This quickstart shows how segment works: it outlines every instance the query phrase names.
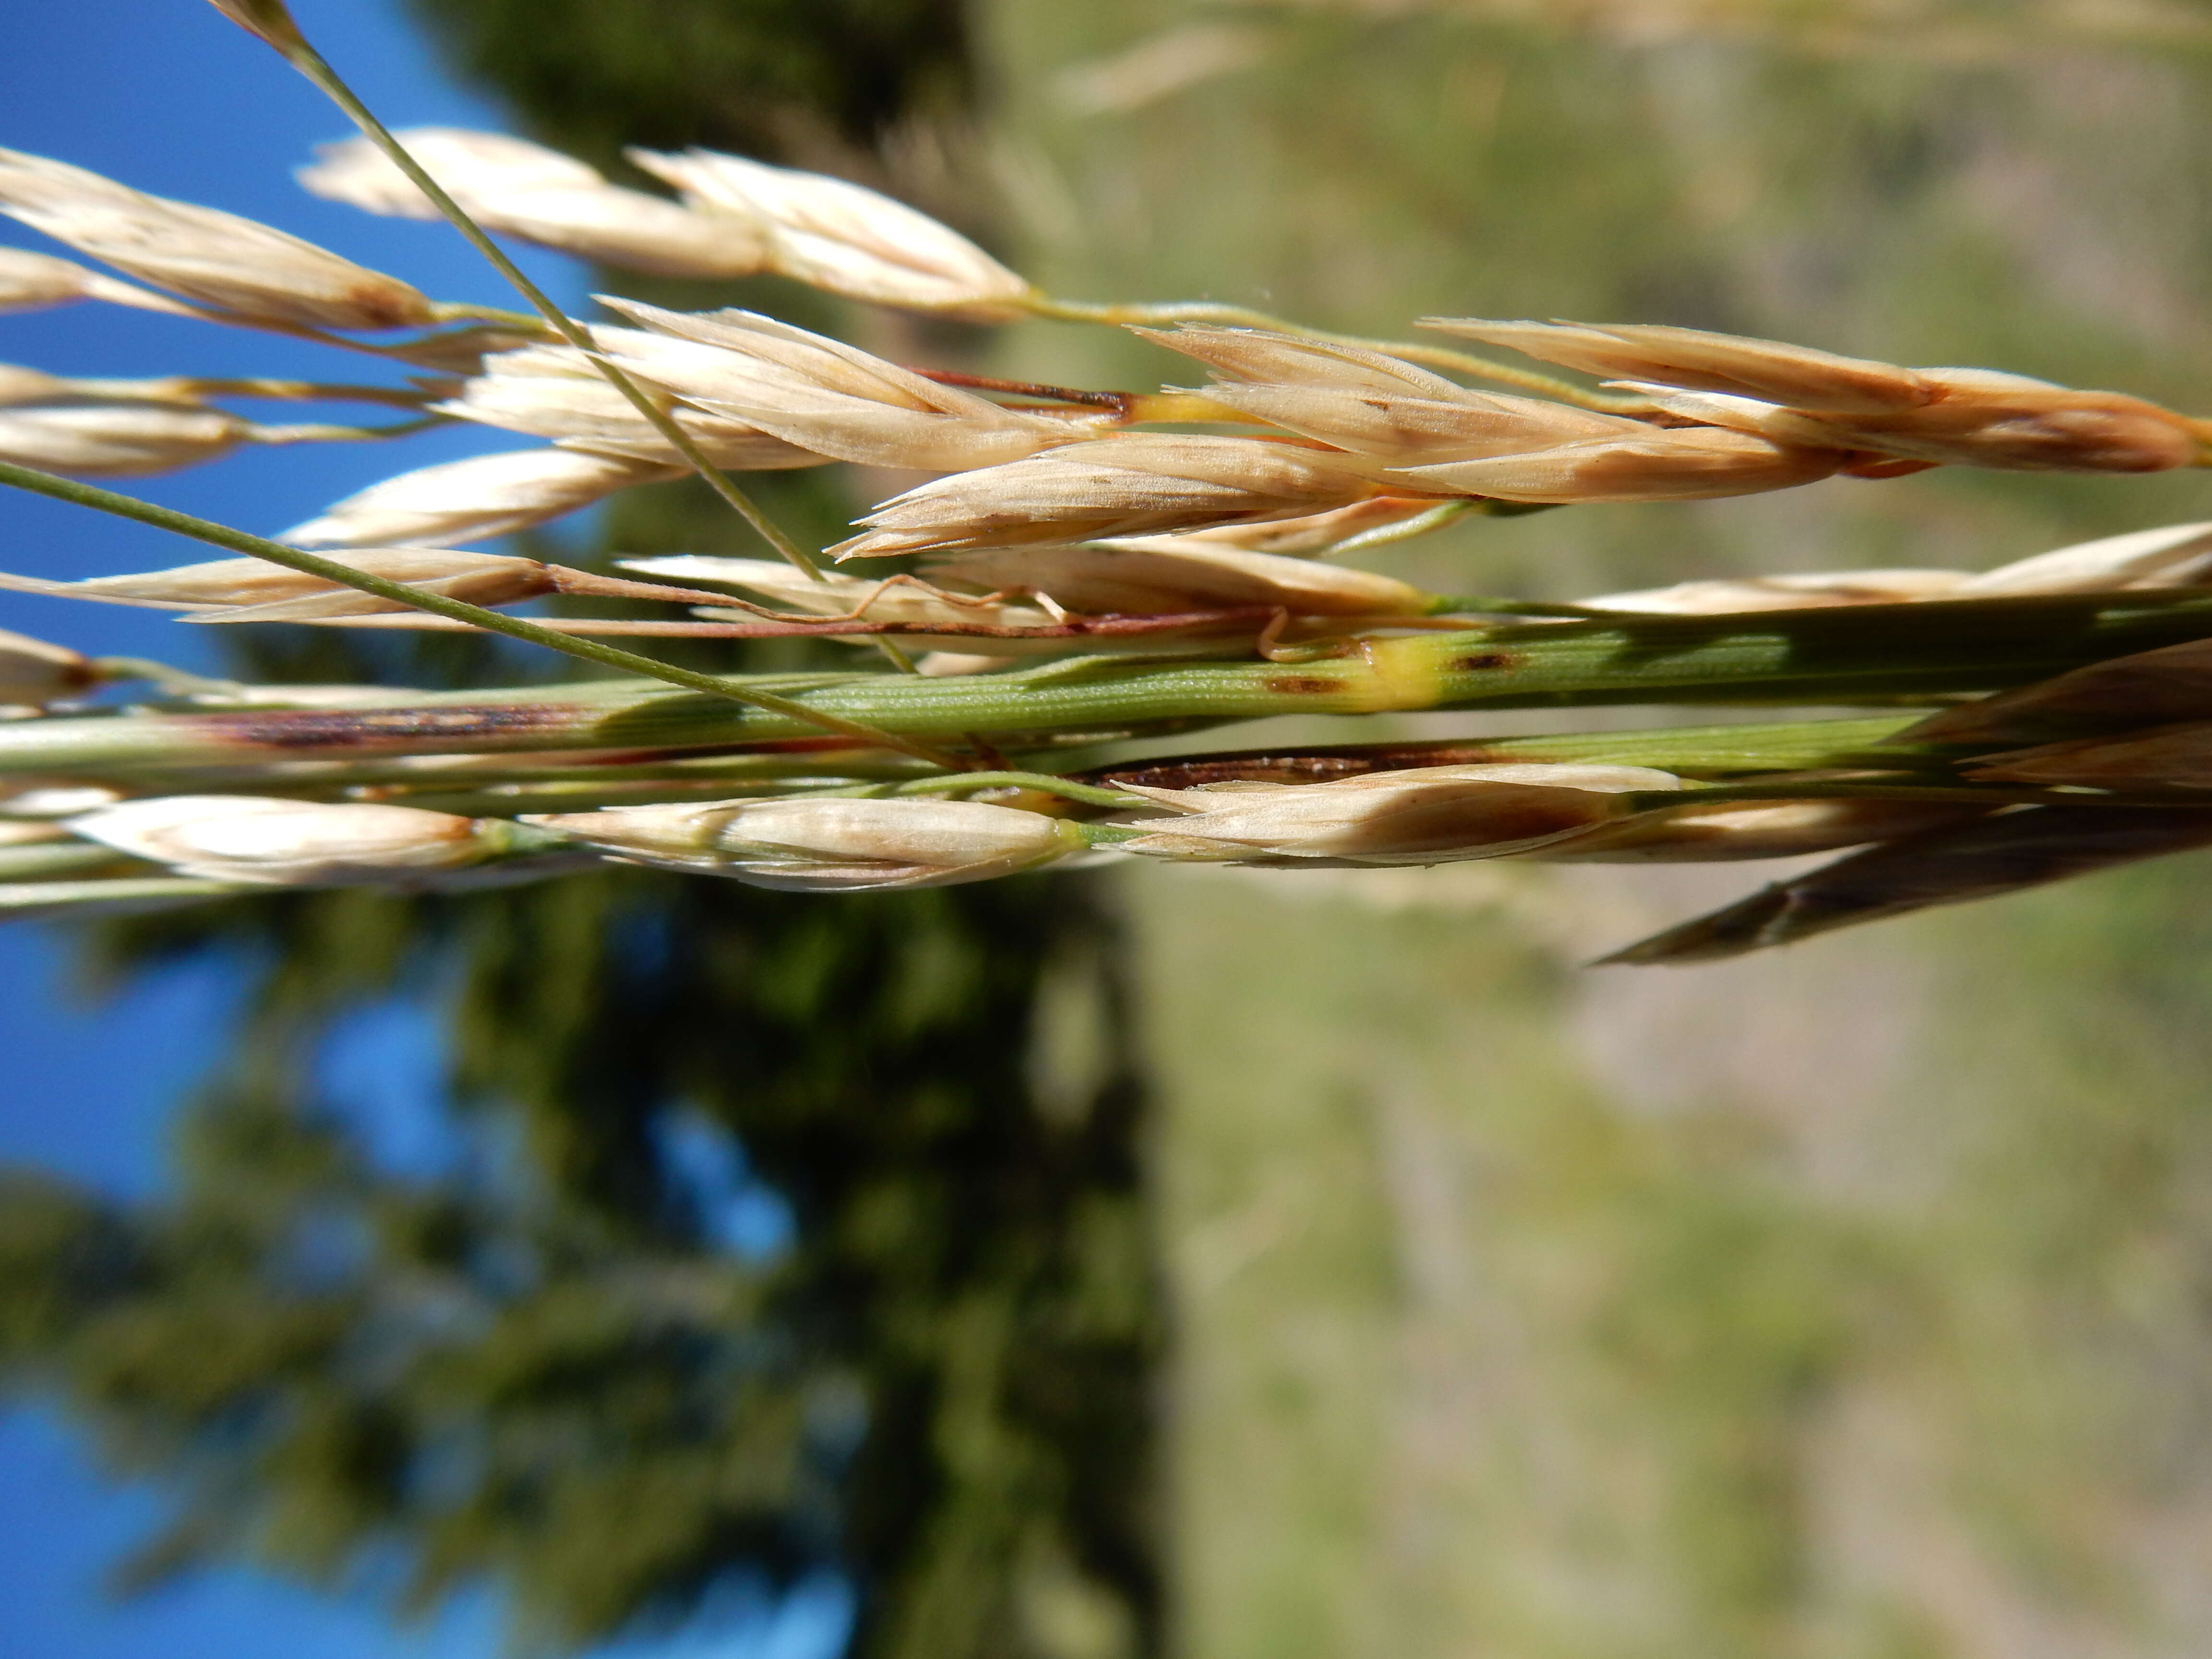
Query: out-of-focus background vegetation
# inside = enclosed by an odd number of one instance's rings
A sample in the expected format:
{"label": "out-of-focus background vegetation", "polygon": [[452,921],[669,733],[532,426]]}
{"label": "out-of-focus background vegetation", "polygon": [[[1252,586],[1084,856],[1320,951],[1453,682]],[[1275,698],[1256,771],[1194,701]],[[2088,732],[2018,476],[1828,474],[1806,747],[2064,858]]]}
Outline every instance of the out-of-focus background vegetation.
{"label": "out-of-focus background vegetation", "polygon": [[[174,1200],[121,1209],[23,1176],[7,1207],[0,1332],[22,1374],[181,1495],[182,1529],[147,1570],[241,1553],[337,1583],[402,1558],[403,1595],[493,1574],[532,1638],[581,1642],[673,1615],[732,1574],[842,1565],[862,1595],[856,1653],[910,1659],[2195,1659],[2212,1620],[2212,948],[2198,859],[1710,968],[1583,971],[1600,948],[1747,886],[1762,872],[1136,872],[1109,884],[1050,877],[891,902],[806,900],[638,877],[415,907],[350,896],[112,933],[110,957],[228,950],[262,964],[264,990],[234,1064],[196,1109]],[[622,141],[710,143],[862,178],[951,217],[1058,293],[1097,299],[1219,298],[1382,335],[1422,314],[1548,315],[1713,326],[1916,363],[1979,363],[2212,407],[2212,7],[2179,0],[439,0],[422,14],[459,64],[510,100],[519,128],[607,161]],[[1375,560],[1442,590],[1583,593],[1700,574],[1896,563],[1976,566],[2212,509],[2204,482],[1936,474],[1705,506],[1585,508],[1476,524]],[[337,1013],[396,984],[434,987],[453,1007],[461,1164],[435,1178],[376,1170],[315,1107],[311,1055]],[[990,335],[851,313],[771,283],[654,297],[759,304],[893,353],[1073,383],[1145,386],[1190,370],[1125,337],[1038,324]],[[735,534],[673,487],[623,503],[605,527],[611,548],[736,549]],[[710,1224],[731,1169],[788,1207],[787,1232],[750,1243]],[[821,471],[776,492],[791,520],[823,528],[883,483]],[[1499,719],[1426,717],[1395,730],[1498,730]]]}

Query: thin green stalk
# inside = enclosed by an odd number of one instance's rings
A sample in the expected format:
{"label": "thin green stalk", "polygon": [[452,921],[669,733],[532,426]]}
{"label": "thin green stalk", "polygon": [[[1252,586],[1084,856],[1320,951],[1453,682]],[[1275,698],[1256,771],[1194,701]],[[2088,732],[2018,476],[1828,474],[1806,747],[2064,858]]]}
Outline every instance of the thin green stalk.
{"label": "thin green stalk", "polygon": [[1049,774],[1015,770],[971,773],[873,787],[870,793],[889,795],[967,793],[989,788],[1019,788],[1052,794],[1083,804],[1111,808],[1142,807],[1147,804],[1142,797]]}
{"label": "thin green stalk", "polygon": [[1091,303],[1037,296],[1024,302],[1030,313],[1044,319],[1122,325],[1150,325],[1187,321],[1265,330],[1320,342],[1382,352],[1407,361],[1426,364],[1595,410],[1618,413],[1644,413],[1653,409],[1649,398],[1590,391],[1543,374],[1497,363],[1462,351],[1423,342],[1393,341],[1320,330],[1251,309],[1218,302]]}
{"label": "thin green stalk", "polygon": [[1601,619],[1621,615],[1620,611],[1564,602],[1534,601],[1483,595],[1433,595],[1425,614],[1431,616],[1463,616],[1492,615],[1547,617],[1586,619]]}
{"label": "thin green stalk", "polygon": [[1425,535],[1477,510],[1483,503],[1469,499],[1447,501],[1411,517],[1353,535],[1326,549],[1326,556],[1335,557]]}
{"label": "thin green stalk", "polygon": [[[657,679],[717,694],[714,700],[674,696],[659,684],[591,681],[527,689],[438,693],[368,710],[266,709],[0,722],[0,773],[242,765],[256,761],[367,760],[395,754],[485,753],[583,749],[707,749],[804,737],[831,724],[912,754],[926,738],[960,743],[971,732],[1034,759],[1054,749],[1283,714],[1358,715],[1421,710],[1639,703],[1877,704],[2007,689],[2102,659],[2212,635],[2212,597],[2144,595],[1936,602],[1723,617],[1657,617],[1525,624],[1363,640],[1353,655],[1306,664],[1067,660],[1024,672],[948,679],[852,674],[797,684],[771,708],[760,694],[763,678],[711,680],[652,664]],[[605,661],[586,641],[562,637],[561,649]],[[492,613],[504,633],[527,628]]]}
{"label": "thin green stalk", "polygon": [[364,427],[336,423],[290,423],[280,425],[251,424],[245,434],[249,441],[264,446],[278,447],[309,442],[380,441],[401,438],[456,423],[454,416],[441,414],[425,414],[417,418],[380,427]]}
{"label": "thin green stalk", "polygon": [[784,558],[819,581],[824,579],[818,563],[769,519],[726,472],[714,464],[678,421],[627,374],[599,354],[586,329],[572,319],[538,287],[413,157],[296,27],[288,41],[271,41],[286,58],[345,112],[478,252],[568,343],[577,349],[678,451],[710,487]]}
{"label": "thin green stalk", "polygon": [[82,875],[109,866],[146,867],[111,847],[75,840],[63,840],[15,846],[0,846],[0,884],[40,882]]}
{"label": "thin green stalk", "polygon": [[1325,781],[1364,772],[1433,766],[1532,763],[1641,766],[1697,776],[1843,769],[1941,768],[1960,752],[1955,747],[1892,742],[1922,716],[1903,715],[1422,741],[1152,756],[1086,769],[1080,775],[1097,784],[1138,781],[1172,787],[1243,777]]}
{"label": "thin green stalk", "polygon": [[198,675],[150,659],[120,656],[107,656],[91,659],[90,667],[103,684],[143,680],[167,694],[177,696],[236,695],[245,689],[239,682]]}
{"label": "thin green stalk", "polygon": [[0,919],[16,921],[76,915],[132,913],[250,893],[268,893],[273,890],[264,885],[179,877],[38,882],[0,885]]}
{"label": "thin green stalk", "polygon": [[505,614],[368,574],[317,555],[81,482],[7,463],[0,463],[0,483],[161,528],[483,629],[710,696],[745,703],[769,714],[911,754],[955,770],[964,763],[943,750],[861,724],[828,710],[817,711],[744,680],[697,673],[582,637],[562,634]]}
{"label": "thin green stalk", "polygon": [[530,313],[462,302],[433,301],[432,312],[439,323],[461,322],[479,323],[520,330],[538,330],[540,325],[540,318]]}

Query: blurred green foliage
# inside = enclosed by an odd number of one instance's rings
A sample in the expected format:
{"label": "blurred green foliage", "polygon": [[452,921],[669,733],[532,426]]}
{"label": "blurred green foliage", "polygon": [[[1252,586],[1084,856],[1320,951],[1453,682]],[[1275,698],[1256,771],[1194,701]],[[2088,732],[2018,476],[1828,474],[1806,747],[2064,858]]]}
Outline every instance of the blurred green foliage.
{"label": "blurred green foliage", "polygon": [[[2161,1659],[2203,1650],[2212,1489],[2212,1120],[2205,1110],[2212,951],[2199,856],[1705,969],[1586,970],[1606,949],[1757,885],[1760,869],[1467,867],[1413,873],[1138,871],[1124,884],[1160,1111],[1159,1200],[1176,1320],[1170,1478],[1178,1641],[1204,1659]],[[2212,70],[2206,6],[1750,0],[997,0],[977,9],[1017,264],[1060,294],[1133,300],[1208,296],[1389,338],[1425,314],[1588,318],[1713,326],[1907,362],[1981,364],[2212,405]],[[1462,526],[1364,561],[1431,588],[1577,596],[1707,574],[1889,565],[1980,568],[2078,539],[2212,515],[2207,474],[2114,480],[1941,472],[1693,506],[1583,508]],[[1030,325],[1000,337],[997,369],[1093,385],[1181,380],[1188,366],[1124,337]],[[1552,725],[1535,714],[1420,718],[1401,729],[1433,738]],[[1355,740],[1340,721],[1277,725],[1251,743]]]}
{"label": "blurred green foliage", "polygon": [[496,90],[529,129],[604,162],[628,144],[665,148],[692,144],[776,156],[800,141],[833,138],[865,151],[896,126],[957,113],[968,100],[972,77],[962,0],[629,0],[617,7],[590,0],[410,0],[413,9],[465,71]]}
{"label": "blurred green foliage", "polygon": [[[217,950],[249,952],[262,975],[231,1073],[186,1117],[179,1190],[146,1207],[108,1206],[22,1176],[0,1207],[0,1309],[15,1381],[58,1391],[118,1467],[179,1489],[179,1519],[134,1569],[138,1578],[232,1553],[334,1583],[401,1563],[400,1604],[422,1607],[456,1583],[489,1575],[510,1596],[520,1635],[562,1647],[674,1620],[733,1580],[843,1565],[866,1593],[861,1651],[894,1655],[1063,1653],[1050,1622],[1071,1604],[1130,1651],[1153,1617],[1146,1373],[1157,1338],[1147,1230],[1133,1146],[1142,1100],[1120,1060],[1109,933],[1077,886],[1034,884],[812,906],[726,885],[635,875],[412,904],[358,894],[281,899],[138,926],[114,946],[134,964]],[[454,1172],[380,1168],[312,1091],[315,1047],[344,1012],[430,987],[450,1013],[460,1118]],[[702,1133],[723,1141],[793,1216],[788,1244],[733,1256],[678,1141]]]}

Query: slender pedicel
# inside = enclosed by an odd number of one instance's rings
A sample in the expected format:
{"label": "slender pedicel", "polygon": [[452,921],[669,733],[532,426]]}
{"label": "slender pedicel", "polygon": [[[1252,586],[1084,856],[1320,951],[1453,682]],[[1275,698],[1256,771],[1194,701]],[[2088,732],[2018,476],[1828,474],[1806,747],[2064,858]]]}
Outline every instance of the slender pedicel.
{"label": "slender pedicel", "polygon": [[825,730],[908,752],[957,769],[965,763],[932,744],[884,732],[828,712],[817,711],[758,687],[689,671],[584,639],[572,637],[501,613],[356,570],[341,562],[99,488],[0,462],[0,483],[151,525],[472,626],[717,698],[733,700]]}

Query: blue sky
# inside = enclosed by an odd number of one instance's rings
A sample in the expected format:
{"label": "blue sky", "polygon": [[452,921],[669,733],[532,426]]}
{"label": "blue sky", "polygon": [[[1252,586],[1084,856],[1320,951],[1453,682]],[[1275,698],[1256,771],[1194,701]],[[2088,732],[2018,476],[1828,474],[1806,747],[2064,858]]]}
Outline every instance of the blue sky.
{"label": "blue sky", "polygon": [[[9,8],[8,50],[0,55],[0,145],[89,167],[135,186],[262,219],[404,278],[439,298],[511,303],[498,281],[443,227],[374,218],[305,196],[289,177],[316,142],[345,136],[346,121],[275,58],[201,0],[74,0]],[[244,1571],[214,1573],[121,1607],[100,1595],[101,1572],[161,1512],[156,1494],[104,1484],[64,1426],[40,1412],[0,1416],[0,1654],[6,1659],[457,1659],[498,1651],[496,1607],[480,1595],[414,1633],[392,1632],[368,1604],[322,1597]],[[105,1006],[90,1006],[72,989],[66,938],[52,929],[0,927],[0,1161],[33,1163],[119,1194],[159,1188],[167,1119],[179,1097],[216,1054],[236,988],[217,971],[171,972]],[[343,355],[276,338],[96,305],[0,318],[0,361],[88,376],[190,374],[361,378]],[[244,453],[215,466],[131,483],[131,492],[250,530],[271,532],[393,471],[514,445],[514,440],[465,428],[387,447],[315,446]],[[497,108],[444,78],[392,0],[295,0],[295,11],[327,55],[391,125],[499,125]],[[397,1007],[363,1017],[332,1050],[333,1085],[401,1157],[434,1135],[438,1054],[432,1024],[419,1011]],[[212,555],[161,533],[36,498],[0,494],[0,569],[58,578],[151,568]],[[825,1581],[753,1616],[623,1653],[638,1659],[817,1659],[836,1650],[850,1613],[842,1586]],[[155,613],[0,593],[0,625],[88,650],[212,665],[198,631]],[[516,251],[533,276],[566,301],[581,302],[582,271],[558,257]],[[0,221],[0,244],[59,251],[33,234]],[[775,1226],[755,1207],[751,1237]]]}

